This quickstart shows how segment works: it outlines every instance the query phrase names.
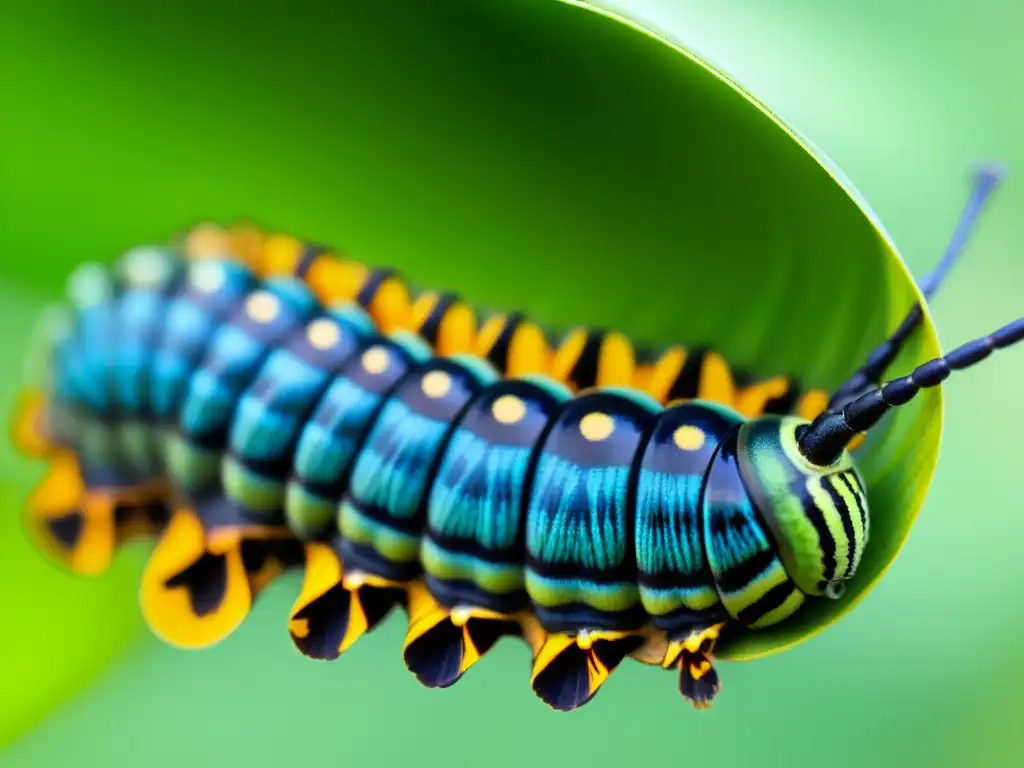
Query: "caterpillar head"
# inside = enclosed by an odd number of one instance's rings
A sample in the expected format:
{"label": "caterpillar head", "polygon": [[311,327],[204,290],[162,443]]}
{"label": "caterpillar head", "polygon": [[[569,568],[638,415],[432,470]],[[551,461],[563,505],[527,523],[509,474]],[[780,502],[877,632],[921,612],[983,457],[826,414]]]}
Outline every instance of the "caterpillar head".
{"label": "caterpillar head", "polygon": [[839,599],[845,590],[845,583],[856,573],[869,539],[869,512],[865,485],[850,453],[844,449],[831,463],[820,465],[811,462],[801,453],[799,438],[809,427],[809,422],[793,417],[766,417],[744,424],[738,431],[736,450],[738,468],[744,485],[758,513],[764,528],[790,579],[803,595]]}

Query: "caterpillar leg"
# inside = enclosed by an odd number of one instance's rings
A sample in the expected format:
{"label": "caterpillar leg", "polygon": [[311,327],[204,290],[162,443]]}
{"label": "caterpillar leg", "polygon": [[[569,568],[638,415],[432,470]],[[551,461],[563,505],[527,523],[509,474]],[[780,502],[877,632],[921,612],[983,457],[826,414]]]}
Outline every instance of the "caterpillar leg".
{"label": "caterpillar leg", "polygon": [[341,558],[335,547],[326,543],[314,542],[306,545],[306,566],[302,590],[293,607],[289,623],[289,631],[296,648],[309,659],[334,660],[355,643],[362,635],[376,627],[404,597],[403,585],[374,577],[360,572],[345,572]]}
{"label": "caterpillar leg", "polygon": [[140,598],[143,615],[153,633],[171,645],[192,649],[210,646],[225,638],[243,622],[260,592],[285,570],[302,562],[302,546],[292,538],[284,526],[255,525],[225,512],[226,505],[215,503],[191,509],[186,507],[177,508],[146,566],[142,580]]}
{"label": "caterpillar leg", "polygon": [[504,636],[518,636],[522,634],[519,620],[515,617],[472,606],[459,606],[450,610],[436,602],[422,581],[415,581],[408,588],[409,625],[403,646],[403,655],[406,666],[425,687],[442,688],[451,686]]}
{"label": "caterpillar leg", "polygon": [[704,629],[692,631],[682,639],[670,641],[663,667],[668,668],[679,667],[679,692],[698,709],[708,709],[720,688],[718,675],[712,664],[714,648],[724,624],[717,624]]}
{"label": "caterpillar leg", "polygon": [[584,630],[574,634],[548,634],[535,650],[531,679],[531,686],[538,697],[555,710],[571,711],[589,702],[612,673],[624,659],[643,645],[644,636],[636,632],[598,630],[592,631]]}
{"label": "caterpillar leg", "polygon": [[725,623],[721,622],[713,625],[691,629],[682,634],[667,636],[662,632],[651,636],[646,643],[632,655],[644,663],[660,666],[665,669],[677,668],[678,672],[680,693],[697,709],[709,709],[720,688],[718,675],[712,664],[714,648]]}
{"label": "caterpillar leg", "polygon": [[27,512],[27,527],[37,546],[74,573],[85,576],[98,576],[108,569],[118,547],[132,540],[154,536],[164,527],[168,516],[163,500],[164,492],[161,485],[90,488],[85,481],[77,458],[71,451],[59,451],[52,457],[46,474],[29,498]]}

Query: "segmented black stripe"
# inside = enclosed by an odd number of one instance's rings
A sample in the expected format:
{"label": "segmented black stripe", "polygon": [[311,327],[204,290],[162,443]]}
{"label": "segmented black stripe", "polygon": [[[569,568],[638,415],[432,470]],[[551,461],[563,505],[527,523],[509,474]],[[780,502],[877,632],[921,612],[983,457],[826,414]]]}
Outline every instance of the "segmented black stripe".
{"label": "segmented black stripe", "polygon": [[738,613],[737,618],[742,624],[749,626],[767,614],[783,605],[795,591],[790,582],[787,580],[776,585],[753,604],[743,609]]}
{"label": "segmented black stripe", "polygon": [[716,586],[721,593],[733,593],[741,591],[772,566],[775,561],[775,554],[769,549],[763,549],[753,556],[745,559],[735,566],[721,573],[716,580]]}
{"label": "segmented black stripe", "polygon": [[866,506],[866,492],[856,475],[852,473],[843,473],[841,477],[851,491],[856,501],[866,539],[869,524],[868,517],[868,512]]}
{"label": "segmented black stripe", "polygon": [[637,572],[637,585],[653,589],[691,589],[708,588],[714,584],[714,579],[705,561],[697,570],[685,573],[667,570],[655,573]]}
{"label": "segmented black stripe", "polygon": [[[533,571],[541,577],[555,579],[578,579],[602,585],[619,584],[636,576],[632,576],[628,579],[623,575],[622,570],[604,572],[593,570],[587,567],[574,563],[558,563],[542,562],[528,556],[526,558],[525,568]],[[525,524],[520,526],[525,529]]]}
{"label": "segmented black stripe", "polygon": [[419,328],[419,334],[430,346],[436,347],[442,322],[449,309],[459,301],[458,295],[451,292],[441,292],[437,297],[435,302],[426,318]]}
{"label": "segmented black stripe", "polygon": [[455,554],[466,554],[495,565],[510,565],[523,564],[523,553],[513,548],[490,549],[482,546],[474,539],[468,537],[448,535],[438,531],[432,526],[428,526],[425,532],[435,546]]}
{"label": "segmented black stripe", "polygon": [[365,309],[369,308],[382,285],[389,279],[398,276],[398,271],[391,268],[379,268],[373,270],[369,275],[363,285],[358,292],[356,298],[356,302]]}
{"label": "segmented black stripe", "polygon": [[310,244],[304,248],[294,270],[294,275],[300,279],[305,279],[312,265],[320,256],[326,253],[326,249],[318,245]]}
{"label": "segmented black stripe", "polygon": [[798,494],[806,516],[815,529],[821,550],[822,555],[823,579],[828,582],[834,578],[837,565],[836,559],[835,542],[829,530],[822,511],[808,491],[806,478],[798,478],[790,488]]}
{"label": "segmented black stripe", "polygon": [[595,330],[587,333],[585,342],[568,377],[577,389],[592,387],[597,381],[601,349],[605,336],[605,330]]}
{"label": "segmented black stripe", "polygon": [[731,618],[727,611],[720,602],[704,610],[694,611],[684,606],[665,615],[652,617],[652,624],[659,629],[666,631],[669,640],[683,640],[693,629],[702,629],[715,624],[727,621]]}
{"label": "segmented black stripe", "polygon": [[834,484],[835,476],[833,475],[822,479],[822,485],[837,508],[847,540],[847,566],[840,578],[844,578],[850,575],[855,553],[855,535],[849,507]]}
{"label": "segmented black stripe", "polygon": [[273,481],[284,481],[290,476],[294,462],[294,452],[298,441],[296,439],[283,453],[281,457],[273,459],[262,459],[242,456],[229,447],[218,451],[222,456],[229,457],[240,466],[266,480]]}
{"label": "segmented black stripe", "polygon": [[701,375],[708,350],[700,347],[687,353],[683,366],[669,390],[667,400],[686,399],[696,398],[699,392]]}
{"label": "segmented black stripe", "polygon": [[496,369],[503,372],[507,370],[510,347],[516,331],[525,319],[523,313],[514,313],[506,317],[503,328],[488,353],[486,359],[494,365]]}
{"label": "segmented black stripe", "polygon": [[791,413],[799,399],[801,392],[795,381],[791,379],[787,379],[787,391],[780,396],[767,400],[762,411],[766,414],[784,415]]}

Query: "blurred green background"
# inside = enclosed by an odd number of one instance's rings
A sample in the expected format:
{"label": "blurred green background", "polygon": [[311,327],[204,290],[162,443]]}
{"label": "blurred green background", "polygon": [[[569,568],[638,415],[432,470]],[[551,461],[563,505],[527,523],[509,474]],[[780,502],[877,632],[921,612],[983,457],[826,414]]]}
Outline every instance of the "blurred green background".
{"label": "blurred green background", "polygon": [[[723,694],[711,713],[690,712],[665,676],[633,665],[619,672],[594,704],[568,717],[547,712],[524,685],[525,650],[509,645],[448,693],[423,692],[397,660],[401,623],[393,621],[335,665],[310,664],[292,652],[282,621],[297,587],[295,578],[275,584],[242,630],[214,650],[190,655],[161,647],[140,630],[133,583],[141,553],[120,560],[111,575],[89,583],[66,577],[27,550],[14,513],[37,469],[0,448],[0,498],[11,512],[0,520],[0,765],[13,766],[299,764],[306,761],[398,765],[618,764],[629,761],[712,761],[727,765],[861,764],[1010,765],[1024,762],[1021,639],[1024,616],[1017,606],[1024,566],[1017,544],[1024,532],[1019,494],[1008,492],[1019,472],[1021,354],[1005,354],[947,386],[945,444],[929,499],[905,549],[885,580],[853,614],[809,644],[756,663],[722,665]],[[295,231],[343,231],[352,253],[379,263],[408,243],[404,227],[390,227],[380,191],[393,184],[395,202],[415,197],[409,185],[457,181],[466,164],[420,152],[380,165],[334,143],[391,131],[409,148],[410,114],[450,112],[451,128],[481,164],[514,129],[499,112],[488,116],[493,132],[462,124],[457,108],[467,89],[502,87],[475,75],[486,45],[467,22],[489,0],[438,0],[426,15],[437,29],[467,24],[461,47],[423,44],[395,17],[392,67],[381,62],[380,39],[335,28],[347,8],[185,3],[143,13],[130,4],[11,0],[0,7],[0,344],[9,362],[0,381],[3,406],[8,407],[34,314],[58,293],[70,266],[87,259],[107,259],[134,243],[160,238],[198,218],[261,214]],[[1019,99],[1024,10],[1016,2],[822,2],[818,0],[623,0],[599,4],[649,19],[719,65],[828,154],[870,202],[917,274],[934,262],[960,210],[975,160],[996,157],[1012,169],[963,265],[934,306],[946,347],[1021,314],[1024,179],[1024,110]],[[492,254],[488,233],[501,226],[504,247],[563,246],[610,255],[601,231],[576,233],[561,201],[572,180],[560,186],[452,196],[468,253]],[[553,58],[553,40],[516,31],[524,68],[559,63],[559,82],[577,89],[509,92],[509,101],[537,104],[538,115],[576,116],[579,124],[551,125],[551,133],[600,137],[597,102],[559,103],[601,89],[620,51],[584,45]],[[343,109],[317,76],[334,65],[331,77],[381,94],[380,113],[338,129]],[[396,76],[429,77],[439,56],[458,82],[446,103],[429,89],[389,102]],[[519,148],[534,146],[540,174],[569,161],[571,145],[548,144],[538,135],[515,135]],[[501,221],[502,205],[529,197],[544,237],[515,234],[515,221]],[[405,225],[428,245],[445,237],[427,206],[402,212]],[[630,59],[609,85],[644,101],[643,61]],[[384,175],[361,210],[358,190],[333,188],[370,171]],[[579,207],[601,205],[581,189]],[[372,53],[376,68],[357,66]]]}

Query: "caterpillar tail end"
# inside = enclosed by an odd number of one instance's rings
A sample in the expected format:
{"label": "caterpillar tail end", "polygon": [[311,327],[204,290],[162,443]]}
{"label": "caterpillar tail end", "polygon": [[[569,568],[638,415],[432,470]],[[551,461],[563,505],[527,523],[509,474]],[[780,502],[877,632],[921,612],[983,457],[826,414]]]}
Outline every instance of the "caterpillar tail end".
{"label": "caterpillar tail end", "polygon": [[220,519],[215,520],[201,507],[197,510],[181,506],[175,510],[144,571],[140,591],[140,602],[143,615],[151,631],[164,642],[183,649],[200,649],[214,645],[227,637],[243,623],[259,594],[285,570],[301,561],[301,547],[287,537],[287,530],[280,526],[259,526]]}
{"label": "caterpillar tail end", "polygon": [[305,545],[305,571],[302,589],[293,607],[289,622],[289,632],[296,648],[306,657],[317,660],[335,660],[367,632],[376,627],[403,598],[404,592],[402,585],[386,582],[361,573],[345,573],[342,560],[336,549],[328,543],[312,542]]}
{"label": "caterpillar tail end", "polygon": [[535,652],[531,677],[531,685],[536,695],[555,711],[569,711],[577,709],[590,701],[621,662],[643,644],[645,638],[639,633],[601,630],[583,631],[576,634],[548,634]]}
{"label": "caterpillar tail end", "polygon": [[521,634],[520,623],[513,617],[476,607],[457,607],[450,610],[435,601],[422,581],[416,581],[409,586],[407,600],[409,624],[403,647],[403,657],[407,667],[422,685],[429,688],[444,688],[452,686],[504,636],[517,636]]}

